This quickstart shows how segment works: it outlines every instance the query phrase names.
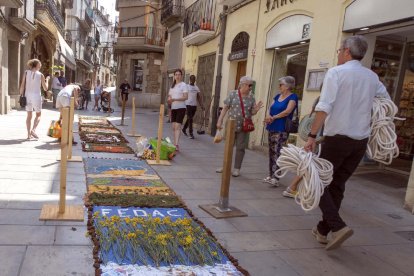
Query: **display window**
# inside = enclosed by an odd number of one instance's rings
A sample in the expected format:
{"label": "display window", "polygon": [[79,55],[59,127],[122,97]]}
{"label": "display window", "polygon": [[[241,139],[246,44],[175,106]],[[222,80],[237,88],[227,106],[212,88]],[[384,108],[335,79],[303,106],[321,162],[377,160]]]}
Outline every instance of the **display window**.
{"label": "display window", "polygon": [[[294,76],[296,83],[296,87],[291,91],[299,96],[299,104],[298,111],[300,112],[300,107],[303,94],[306,72],[308,57],[308,52],[309,48],[307,44],[306,46],[293,47],[288,49],[275,50],[274,55],[271,82],[269,90],[268,99],[266,106],[267,111],[273,103],[275,95],[279,94],[279,78],[286,76]],[[262,145],[268,146],[268,134],[266,130],[263,133]],[[288,143],[292,143],[295,144],[297,136],[292,133],[289,137]]]}
{"label": "display window", "polygon": [[407,38],[396,35],[381,36],[377,37],[371,68],[375,72],[377,73],[380,79],[386,87],[391,97],[394,101],[398,108],[398,112],[397,117],[405,118],[405,120],[395,120],[397,138],[397,142],[400,153],[399,155],[388,168],[407,173],[411,170],[412,161],[414,157],[414,149],[413,145],[414,141],[414,42],[407,42]]}

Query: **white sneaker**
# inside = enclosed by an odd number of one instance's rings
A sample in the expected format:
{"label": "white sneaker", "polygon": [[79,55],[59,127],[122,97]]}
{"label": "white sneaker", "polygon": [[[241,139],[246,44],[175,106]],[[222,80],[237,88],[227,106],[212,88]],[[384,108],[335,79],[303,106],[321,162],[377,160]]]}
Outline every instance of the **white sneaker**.
{"label": "white sneaker", "polygon": [[222,173],[223,172],[223,168],[217,168],[216,171],[216,173]]}
{"label": "white sneaker", "polygon": [[279,180],[275,179],[277,178],[265,177],[267,178],[263,179],[263,182],[267,183],[272,187],[279,187]]}
{"label": "white sneaker", "polygon": [[240,175],[240,169],[234,169],[232,173],[232,176],[235,177],[241,176]]}

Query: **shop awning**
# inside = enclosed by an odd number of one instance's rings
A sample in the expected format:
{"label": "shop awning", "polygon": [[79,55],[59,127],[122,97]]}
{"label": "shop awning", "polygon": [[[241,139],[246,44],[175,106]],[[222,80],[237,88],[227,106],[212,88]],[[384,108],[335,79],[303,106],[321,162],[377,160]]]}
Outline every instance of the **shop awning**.
{"label": "shop awning", "polygon": [[64,56],[66,60],[65,65],[74,70],[76,66],[76,63],[73,51],[70,47],[66,42],[62,36],[59,32],[57,32],[59,43],[61,48],[61,52],[63,56]]}
{"label": "shop awning", "polygon": [[311,37],[311,25],[313,18],[309,16],[303,15],[293,15],[286,18],[275,24],[268,32],[266,36],[266,49],[270,49],[294,44],[303,41],[309,40]]}
{"label": "shop awning", "polygon": [[65,66],[68,66],[70,69],[75,70],[76,68],[76,63],[73,51],[64,39],[57,29],[52,29],[48,28],[45,24],[38,20],[36,20],[36,24],[42,32],[44,36],[45,35],[51,40],[55,41],[60,45],[61,53],[64,58],[65,59],[61,61],[65,63]]}
{"label": "shop awning", "polygon": [[408,20],[413,20],[414,0],[408,0],[356,0],[349,5],[346,9],[343,31],[350,32],[366,28]]}

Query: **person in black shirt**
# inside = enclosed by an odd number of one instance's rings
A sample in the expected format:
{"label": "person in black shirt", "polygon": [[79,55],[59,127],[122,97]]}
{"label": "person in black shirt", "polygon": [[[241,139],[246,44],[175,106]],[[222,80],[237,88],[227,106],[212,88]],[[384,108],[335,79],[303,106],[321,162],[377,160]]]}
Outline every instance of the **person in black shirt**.
{"label": "person in black shirt", "polygon": [[127,100],[128,102],[128,97],[129,91],[131,88],[129,84],[127,79],[125,79],[123,83],[119,87],[121,91],[120,95],[121,97],[121,102],[124,98],[126,103]]}

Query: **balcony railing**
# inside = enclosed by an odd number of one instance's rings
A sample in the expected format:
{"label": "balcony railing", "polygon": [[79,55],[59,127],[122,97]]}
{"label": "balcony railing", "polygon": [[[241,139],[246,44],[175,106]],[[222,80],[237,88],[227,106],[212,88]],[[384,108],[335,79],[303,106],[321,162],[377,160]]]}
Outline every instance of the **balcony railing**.
{"label": "balcony railing", "polygon": [[119,38],[124,37],[145,37],[144,44],[147,44],[157,46],[164,47],[165,43],[164,36],[164,30],[160,28],[148,27],[123,27],[119,29]]}
{"label": "balcony railing", "polygon": [[52,19],[56,24],[60,30],[64,30],[64,22],[62,14],[60,13],[56,4],[54,0],[36,0],[36,12],[40,11],[41,10],[46,10],[49,14]]}
{"label": "balcony railing", "polygon": [[184,27],[183,37],[185,37],[196,31],[200,30],[215,31],[215,11],[216,1],[208,1],[210,4],[207,5],[205,0],[198,0],[190,6],[185,10]]}
{"label": "balcony railing", "polygon": [[174,24],[183,20],[185,12],[185,8],[184,5],[183,0],[163,0],[162,3],[161,22],[166,26],[170,26]]}

